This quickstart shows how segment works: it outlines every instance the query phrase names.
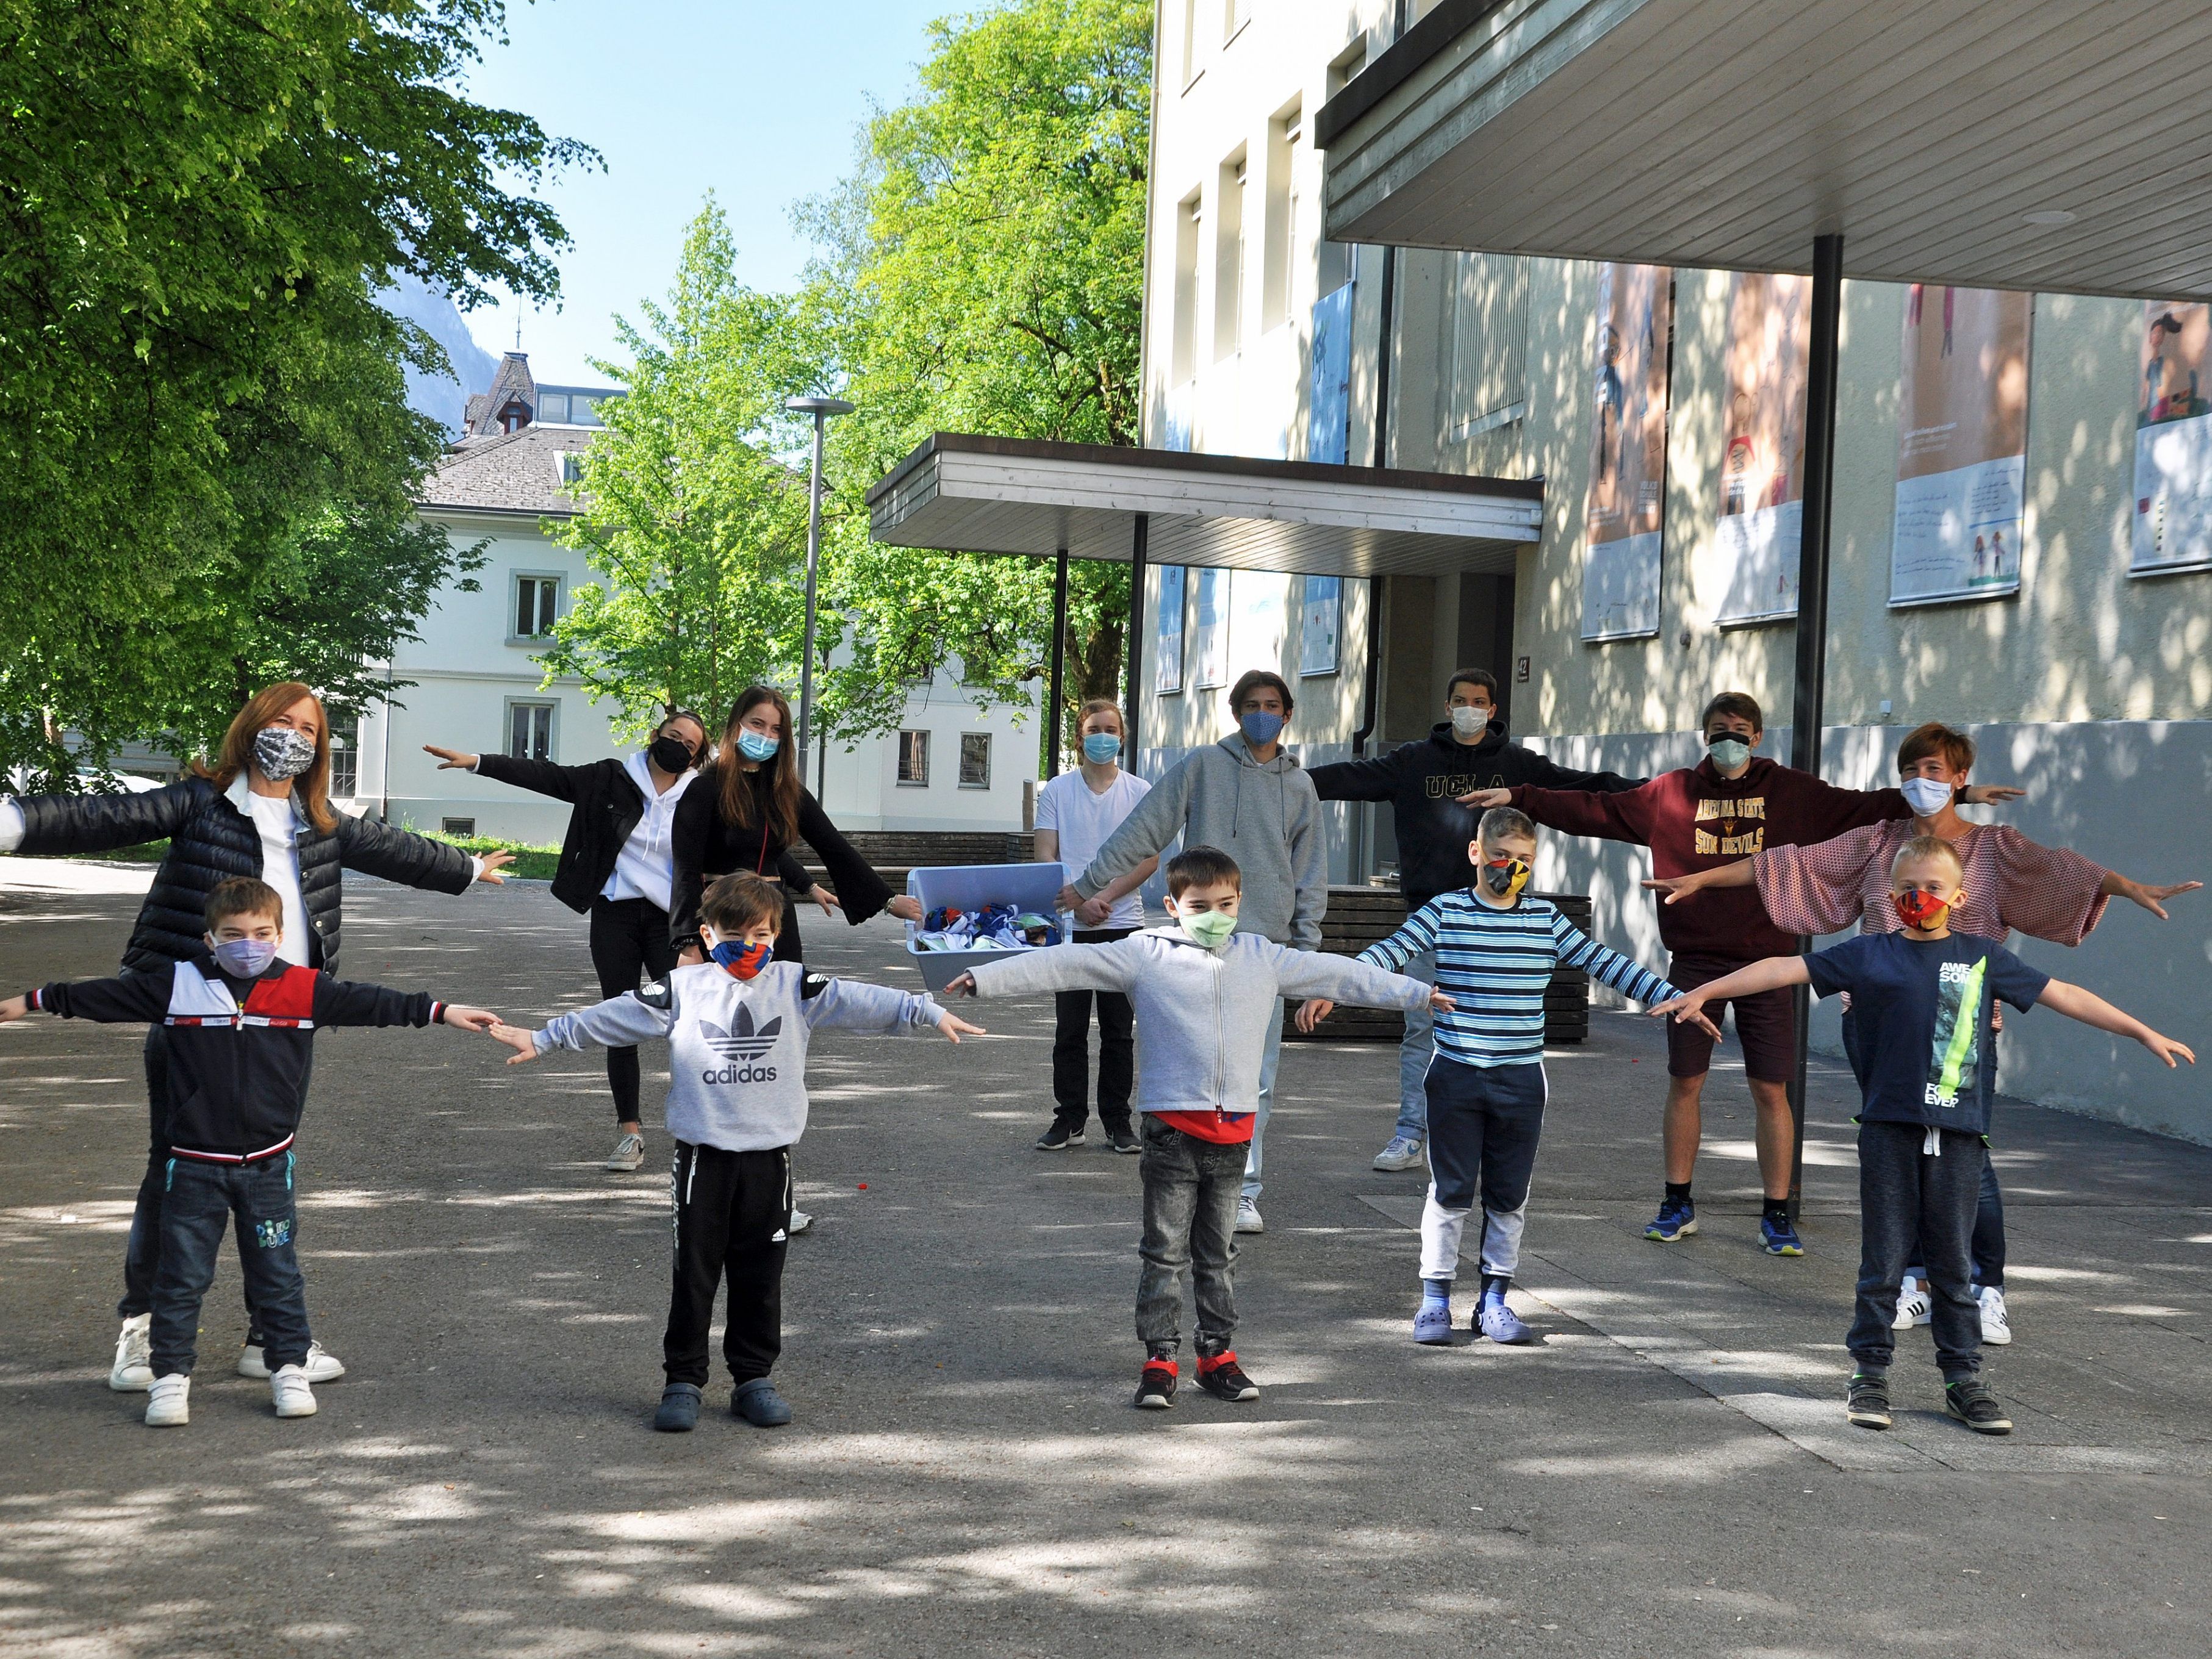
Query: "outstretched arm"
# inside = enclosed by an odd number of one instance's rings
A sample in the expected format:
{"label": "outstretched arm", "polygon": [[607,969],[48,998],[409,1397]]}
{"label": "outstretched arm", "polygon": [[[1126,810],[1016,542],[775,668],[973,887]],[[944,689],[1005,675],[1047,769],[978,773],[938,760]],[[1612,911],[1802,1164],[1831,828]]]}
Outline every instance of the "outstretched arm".
{"label": "outstretched arm", "polygon": [[19,1018],[31,1012],[44,1012],[63,1018],[85,1018],[99,1023],[138,1023],[161,1020],[167,1009],[173,980],[167,974],[148,973],[119,975],[108,978],[52,983],[0,1005],[0,1024]]}
{"label": "outstretched arm", "polygon": [[1665,893],[1664,903],[1670,905],[1710,887],[1748,887],[1755,884],[1753,860],[1747,858],[1737,862],[1672,878],[1646,878],[1640,884],[1643,888]]}
{"label": "outstretched arm", "polygon": [[2048,982],[2038,1001],[2073,1019],[2140,1042],[2172,1068],[2177,1055],[2194,1064],[2196,1056],[2189,1048],[2152,1030],[2143,1023],[2081,987],[2053,979]]}
{"label": "outstretched arm", "polygon": [[1130,939],[1103,943],[1053,946],[1009,954],[1006,959],[982,963],[946,988],[947,995],[973,995],[981,998],[1031,995],[1049,992],[1083,989],[1127,992],[1133,988],[1137,963]]}
{"label": "outstretched arm", "polygon": [[2112,871],[2106,871],[2098,890],[2103,896],[2124,897],[2147,909],[2161,921],[2170,920],[2163,902],[2177,896],[2202,889],[2203,883],[2195,880],[2164,884],[2148,884],[2134,880]]}
{"label": "outstretched arm", "polygon": [[1648,1013],[1654,1017],[1672,1016],[1677,1023],[1705,1023],[1700,1010],[1708,1000],[1732,1000],[1765,991],[1810,982],[1810,975],[1803,957],[1790,956],[1766,958],[1648,1008]]}

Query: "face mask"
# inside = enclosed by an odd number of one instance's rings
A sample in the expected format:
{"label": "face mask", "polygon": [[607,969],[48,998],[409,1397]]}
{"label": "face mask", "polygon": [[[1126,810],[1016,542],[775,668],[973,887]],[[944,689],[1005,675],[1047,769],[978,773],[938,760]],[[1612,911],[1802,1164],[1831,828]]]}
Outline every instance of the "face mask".
{"label": "face mask", "polygon": [[1923,930],[1932,930],[1944,926],[1950,902],[1925,890],[1913,889],[1893,897],[1893,902],[1900,917],[1910,927]]}
{"label": "face mask", "polygon": [[1483,884],[1492,895],[1506,898],[1516,897],[1529,880],[1532,872],[1529,866],[1516,859],[1487,860],[1482,876]]}
{"label": "face mask", "polygon": [[1237,928],[1236,916],[1219,910],[1210,911],[1178,915],[1176,920],[1188,937],[1208,951],[1218,951],[1226,944]]}
{"label": "face mask", "polygon": [[1120,752],[1121,742],[1118,737],[1105,733],[1092,733],[1083,738],[1081,746],[1085,761],[1097,765],[1115,761]]}
{"label": "face mask", "polygon": [[757,762],[764,762],[775,756],[781,745],[781,738],[765,735],[748,728],[740,732],[737,744],[739,751],[745,758]]}
{"label": "face mask", "polygon": [[218,966],[232,976],[242,979],[257,979],[264,974],[276,957],[278,943],[247,939],[216,942],[210,939],[211,953]]}
{"label": "face mask", "polygon": [[1274,741],[1286,723],[1285,717],[1275,714],[1254,711],[1241,715],[1239,726],[1249,743],[1255,746],[1263,746]]}
{"label": "face mask", "polygon": [[1752,749],[1748,742],[1735,736],[1723,736],[1712,739],[1709,744],[1709,753],[1716,768],[1724,772],[1732,772],[1747,763],[1751,756]]}
{"label": "face mask", "polygon": [[1953,785],[1923,777],[1911,777],[1901,781],[1900,791],[1916,815],[1924,817],[1932,817],[1942,810],[1953,798]]}
{"label": "face mask", "polygon": [[314,741],[293,728],[273,726],[261,729],[255,736],[253,750],[255,766],[268,781],[279,783],[306,773],[314,763],[316,747]]}
{"label": "face mask", "polygon": [[1486,732],[1492,714],[1489,708],[1460,704],[1449,710],[1451,722],[1456,733],[1462,736],[1474,736]]}
{"label": "face mask", "polygon": [[692,763],[692,750],[681,738],[664,734],[653,739],[647,750],[648,761],[664,773],[680,775],[689,770]]}
{"label": "face mask", "polygon": [[739,981],[749,981],[763,970],[773,957],[773,943],[746,944],[739,941],[724,940],[714,944],[708,948],[711,958]]}

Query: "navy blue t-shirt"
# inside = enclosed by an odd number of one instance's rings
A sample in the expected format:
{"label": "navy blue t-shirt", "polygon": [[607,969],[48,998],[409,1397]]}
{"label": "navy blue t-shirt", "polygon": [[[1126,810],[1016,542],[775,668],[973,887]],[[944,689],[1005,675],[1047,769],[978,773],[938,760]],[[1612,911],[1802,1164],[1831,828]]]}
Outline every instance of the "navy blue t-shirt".
{"label": "navy blue t-shirt", "polygon": [[1861,935],[1805,958],[1814,994],[1850,994],[1856,1029],[1857,1067],[1863,1096],[1862,1121],[1899,1121],[1976,1133],[1988,1132],[1996,1062],[1990,1021],[1996,997],[2025,1012],[2036,1003],[2050,980],[1992,939],[1956,932],[1941,941],[1915,941],[1902,933]]}

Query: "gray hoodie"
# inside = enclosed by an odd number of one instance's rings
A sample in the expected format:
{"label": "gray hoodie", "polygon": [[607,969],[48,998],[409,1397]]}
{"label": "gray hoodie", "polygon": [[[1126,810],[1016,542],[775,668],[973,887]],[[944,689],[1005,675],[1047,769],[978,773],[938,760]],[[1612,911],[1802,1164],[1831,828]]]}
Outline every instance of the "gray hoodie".
{"label": "gray hoodie", "polygon": [[666,981],[557,1017],[534,1036],[538,1054],[553,1048],[620,1047],[664,1036],[669,1039],[672,1084],[665,1112],[669,1133],[681,1141],[731,1151],[774,1150],[794,1145],[805,1131],[808,1109],[804,1075],[809,1038],[816,1029],[841,1029],[889,1035],[933,1029],[944,1012],[931,999],[876,985],[809,973],[798,963],[773,962],[751,981],[740,981],[714,963],[677,968]]}
{"label": "gray hoodie", "polygon": [[1327,850],[1316,788],[1296,759],[1285,750],[1264,764],[1255,760],[1242,734],[1233,734],[1188,756],[1159,781],[1101,848],[1073,886],[1086,900],[1182,836],[1185,847],[1212,846],[1235,859],[1243,873],[1239,931],[1310,951],[1319,945],[1327,897]]}
{"label": "gray hoodie", "polygon": [[1174,927],[1146,930],[1113,942],[1039,949],[979,963],[971,971],[978,999],[1079,989],[1116,990],[1133,999],[1139,1060],[1136,1107],[1143,1113],[1215,1110],[1235,1115],[1255,1111],[1267,1029],[1279,1018],[1281,1000],[1320,997],[1358,1006],[1411,1010],[1428,1004],[1430,987],[1343,957],[1292,950],[1246,933],[1234,933],[1219,951],[1207,951]]}

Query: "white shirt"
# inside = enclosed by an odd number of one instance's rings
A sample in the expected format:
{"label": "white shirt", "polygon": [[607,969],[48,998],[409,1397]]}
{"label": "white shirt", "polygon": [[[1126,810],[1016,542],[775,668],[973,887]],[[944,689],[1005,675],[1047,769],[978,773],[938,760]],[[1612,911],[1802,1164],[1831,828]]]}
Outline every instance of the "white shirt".
{"label": "white shirt", "polygon": [[643,814],[619,851],[613,872],[601,890],[601,896],[613,902],[641,897],[665,913],[672,904],[672,818],[678,801],[698,775],[689,771],[678,776],[665,793],[657,793],[643,753],[632,753],[625,762],[624,771],[637,784],[644,799]]}
{"label": "white shirt", "polygon": [[[1036,829],[1056,833],[1060,860],[1071,882],[1079,878],[1107,840],[1149,792],[1150,783],[1121,768],[1114,781],[1103,793],[1092,791],[1080,768],[1050,779],[1038,794]],[[1139,928],[1146,925],[1141,896],[1133,890],[1117,900],[1103,928]]]}
{"label": "white shirt", "polygon": [[234,805],[239,805],[253,819],[260,841],[262,854],[261,879],[277,892],[283,902],[283,933],[277,952],[281,959],[297,965],[310,965],[309,928],[299,875],[295,843],[296,817],[292,796],[271,797],[252,793],[242,773],[228,792]]}

